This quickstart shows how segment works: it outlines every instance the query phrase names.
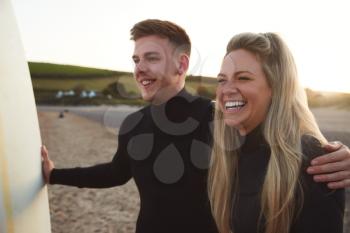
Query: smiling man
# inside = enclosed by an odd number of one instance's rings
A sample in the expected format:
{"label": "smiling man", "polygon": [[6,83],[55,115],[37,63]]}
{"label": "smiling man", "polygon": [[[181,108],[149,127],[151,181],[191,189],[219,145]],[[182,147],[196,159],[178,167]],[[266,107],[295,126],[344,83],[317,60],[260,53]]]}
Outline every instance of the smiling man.
{"label": "smiling man", "polygon": [[[106,188],[124,184],[133,178],[140,193],[141,204],[136,229],[136,233],[216,233],[217,229],[211,214],[207,191],[207,175],[209,156],[211,152],[212,139],[210,126],[213,118],[213,108],[210,100],[189,94],[184,88],[186,73],[188,69],[191,46],[190,40],[184,29],[168,21],[156,20],[147,20],[137,23],[131,30],[131,39],[136,41],[132,58],[135,64],[134,76],[143,99],[151,103],[147,106],[127,117],[120,128],[118,139],[118,149],[112,161],[108,163],[85,168],[54,169],[53,163],[48,157],[47,149],[42,149],[44,177],[47,183],[68,185],[89,188]],[[342,164],[335,171],[349,171],[350,167],[347,163],[350,159],[350,153],[345,147],[331,156]],[[345,181],[350,175],[343,174],[332,180]]]}
{"label": "smiling man", "polygon": [[[182,51],[176,51],[174,45],[167,39],[154,35],[144,36],[136,30],[134,30],[135,34],[133,37],[135,44],[134,54],[132,57],[135,64],[134,76],[143,99],[154,104],[160,104],[165,102],[183,89],[185,84],[185,72],[188,68],[189,62],[190,51],[184,48]],[[189,38],[184,35],[183,43],[189,43]]]}

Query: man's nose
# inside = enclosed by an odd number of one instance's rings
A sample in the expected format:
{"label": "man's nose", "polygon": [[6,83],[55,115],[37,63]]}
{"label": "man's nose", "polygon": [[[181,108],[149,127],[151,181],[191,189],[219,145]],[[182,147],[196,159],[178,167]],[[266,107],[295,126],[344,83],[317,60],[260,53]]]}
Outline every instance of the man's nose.
{"label": "man's nose", "polygon": [[142,72],[147,70],[147,67],[144,61],[142,60],[139,61],[139,62],[135,64],[135,70],[138,72]]}

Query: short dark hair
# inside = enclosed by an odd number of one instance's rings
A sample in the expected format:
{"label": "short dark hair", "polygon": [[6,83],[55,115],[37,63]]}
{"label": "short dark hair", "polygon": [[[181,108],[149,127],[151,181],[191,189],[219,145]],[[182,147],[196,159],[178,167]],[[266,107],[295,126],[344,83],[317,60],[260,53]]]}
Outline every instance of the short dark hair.
{"label": "short dark hair", "polygon": [[156,19],[147,19],[136,23],[130,31],[131,35],[131,40],[135,41],[142,37],[154,35],[158,36],[162,38],[167,38],[174,45],[176,49],[180,49],[180,51],[185,53],[190,57],[191,49],[191,43],[190,39],[185,30],[181,27],[169,21],[160,20]]}

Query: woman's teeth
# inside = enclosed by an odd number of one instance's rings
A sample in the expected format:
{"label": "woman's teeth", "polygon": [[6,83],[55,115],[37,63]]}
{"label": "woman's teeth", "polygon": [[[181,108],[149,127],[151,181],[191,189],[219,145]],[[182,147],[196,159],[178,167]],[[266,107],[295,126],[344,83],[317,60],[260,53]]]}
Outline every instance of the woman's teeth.
{"label": "woman's teeth", "polygon": [[239,108],[243,107],[246,103],[245,101],[228,101],[226,102],[225,103],[225,108],[228,109],[232,109]]}

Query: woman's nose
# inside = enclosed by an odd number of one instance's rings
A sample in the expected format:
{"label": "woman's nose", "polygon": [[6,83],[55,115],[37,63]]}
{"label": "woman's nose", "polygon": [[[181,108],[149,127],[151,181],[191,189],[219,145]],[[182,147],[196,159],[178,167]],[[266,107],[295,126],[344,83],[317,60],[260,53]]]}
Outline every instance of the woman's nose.
{"label": "woman's nose", "polygon": [[231,81],[227,81],[223,87],[222,90],[224,94],[233,94],[238,92],[237,86],[235,82],[230,80]]}

